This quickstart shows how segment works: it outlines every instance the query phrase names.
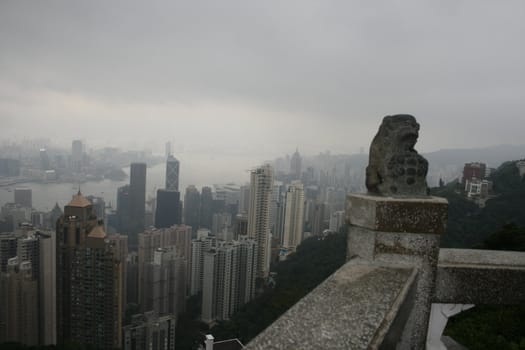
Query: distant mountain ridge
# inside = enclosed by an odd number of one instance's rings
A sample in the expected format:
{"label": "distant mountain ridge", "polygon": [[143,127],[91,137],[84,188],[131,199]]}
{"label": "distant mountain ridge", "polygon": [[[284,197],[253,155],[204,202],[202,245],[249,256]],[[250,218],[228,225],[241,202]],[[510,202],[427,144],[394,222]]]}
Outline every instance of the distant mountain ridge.
{"label": "distant mountain ridge", "polygon": [[427,159],[431,165],[463,164],[470,162],[484,162],[490,167],[496,167],[505,162],[511,160],[516,160],[525,158],[525,144],[523,145],[499,145],[481,148],[463,149],[444,149],[423,154]]}
{"label": "distant mountain ridge", "polygon": [[[516,160],[525,158],[525,144],[521,145],[498,145],[476,148],[446,148],[430,152],[419,152],[429,161],[430,165],[446,165],[455,164],[462,165],[469,162],[484,162],[490,167],[497,167],[503,163],[510,160]],[[330,154],[329,157],[335,160],[348,160],[360,165],[368,161],[368,153],[360,154]],[[321,155],[308,155],[303,157],[308,163],[313,160],[317,159],[322,156],[327,157],[323,154]]]}
{"label": "distant mountain ridge", "polygon": [[[472,162],[481,162],[486,163],[488,167],[495,168],[507,161],[525,159],[525,144],[522,145],[498,145],[486,147],[465,149],[461,148],[455,149],[442,149],[437,151],[421,153],[429,162],[429,170],[427,180],[430,187],[436,186],[442,177],[445,183],[461,177],[464,164]],[[346,163],[350,166],[353,173],[362,174],[362,176],[356,176],[355,181],[363,182],[355,185],[360,185],[364,186],[364,170],[368,163],[368,154],[364,153],[358,154],[338,154],[320,153],[322,154],[303,156],[303,170],[308,166],[313,166],[319,170],[330,171],[336,167],[336,172],[340,177],[344,174]],[[283,164],[282,169],[287,171],[289,166],[288,164]]]}

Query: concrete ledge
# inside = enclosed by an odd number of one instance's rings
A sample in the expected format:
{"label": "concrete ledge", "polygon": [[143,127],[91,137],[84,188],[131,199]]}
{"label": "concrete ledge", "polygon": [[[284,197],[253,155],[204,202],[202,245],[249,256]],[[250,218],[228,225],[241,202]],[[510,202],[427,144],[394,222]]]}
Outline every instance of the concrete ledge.
{"label": "concrete ledge", "polygon": [[440,249],[434,302],[439,303],[474,304],[505,304],[509,305],[525,303],[525,253],[521,252],[457,249]]}
{"label": "concrete ledge", "polygon": [[445,232],[447,217],[448,203],[446,199],[438,197],[424,197],[418,198],[388,197],[376,196],[364,194],[351,194],[347,196],[347,208],[346,210],[348,222],[353,225],[378,231],[413,233],[422,233],[441,234]]}
{"label": "concrete ledge", "polygon": [[391,345],[402,335],[395,330],[404,328],[396,323],[405,321],[402,310],[407,309],[406,302],[412,299],[407,297],[411,291],[418,271],[413,268],[387,267],[375,266],[355,258],[347,263],[289,310],[247,345],[245,349],[360,349],[379,348],[385,339]]}

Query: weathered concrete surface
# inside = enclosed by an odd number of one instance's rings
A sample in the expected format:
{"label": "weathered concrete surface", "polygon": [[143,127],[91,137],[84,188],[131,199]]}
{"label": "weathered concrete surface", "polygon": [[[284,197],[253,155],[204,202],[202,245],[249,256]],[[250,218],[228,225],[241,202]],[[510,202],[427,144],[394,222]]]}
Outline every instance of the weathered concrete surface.
{"label": "weathered concrete surface", "polygon": [[439,303],[484,304],[520,304],[525,303],[525,252],[517,252],[459,249],[440,249],[436,284],[434,302]]}
{"label": "weathered concrete surface", "polygon": [[424,233],[397,233],[376,231],[351,225],[349,229],[348,237],[347,258],[360,258],[368,261],[372,264],[388,267],[392,265],[418,268],[418,275],[415,284],[414,305],[404,330],[402,340],[404,348],[420,349],[424,347],[430,314],[430,309],[434,292],[440,239],[440,235]]}
{"label": "weathered concrete surface", "polygon": [[347,259],[360,258],[368,261],[372,264],[384,266],[396,265],[417,268],[419,272],[415,283],[414,306],[403,331],[400,348],[415,349],[422,349],[425,345],[432,300],[434,292],[440,241],[440,233],[445,231],[448,204],[445,199],[433,197],[421,198],[396,198],[357,194],[347,195],[347,218],[350,224],[348,236]]}
{"label": "weathered concrete surface", "polygon": [[378,231],[406,233],[423,233],[440,234],[444,233],[446,228],[448,203],[446,199],[437,197],[405,198],[385,197],[361,194],[348,194],[346,203],[347,207],[346,209],[347,221],[353,225]]}
{"label": "weathered concrete surface", "polygon": [[375,266],[359,259],[355,259],[348,262],[309,294],[301,300],[270,326],[247,345],[246,349],[365,349],[384,348],[383,340],[395,341],[395,337],[389,331],[394,328],[404,328],[401,326],[393,327],[399,320],[404,303],[412,300],[408,297],[418,271],[412,268]]}

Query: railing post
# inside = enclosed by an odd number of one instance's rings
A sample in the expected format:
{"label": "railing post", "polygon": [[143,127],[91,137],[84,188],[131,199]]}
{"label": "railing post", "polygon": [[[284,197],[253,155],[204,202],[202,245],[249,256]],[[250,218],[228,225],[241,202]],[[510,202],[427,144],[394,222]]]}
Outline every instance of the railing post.
{"label": "railing post", "polygon": [[442,198],[425,196],[411,198],[407,197],[389,197],[365,194],[352,194],[347,196],[347,209],[346,213],[349,224],[347,259],[361,259],[370,264],[388,267],[397,266],[408,266],[418,268],[418,273],[412,309],[400,334],[387,336],[391,339],[399,339],[395,345],[399,349],[424,349],[425,345],[432,300],[434,290],[439,252],[440,236],[445,230],[448,202]]}

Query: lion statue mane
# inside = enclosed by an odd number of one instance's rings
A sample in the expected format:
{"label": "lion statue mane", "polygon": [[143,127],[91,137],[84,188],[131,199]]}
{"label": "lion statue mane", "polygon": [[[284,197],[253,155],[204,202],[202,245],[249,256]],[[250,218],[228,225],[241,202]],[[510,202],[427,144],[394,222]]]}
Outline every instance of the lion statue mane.
{"label": "lion statue mane", "polygon": [[414,150],[419,134],[419,125],[414,117],[410,115],[385,116],[380,127],[370,146],[369,163],[366,169],[366,185],[369,193],[386,196],[427,196],[429,191],[426,181],[426,177],[428,170],[428,161]]}

